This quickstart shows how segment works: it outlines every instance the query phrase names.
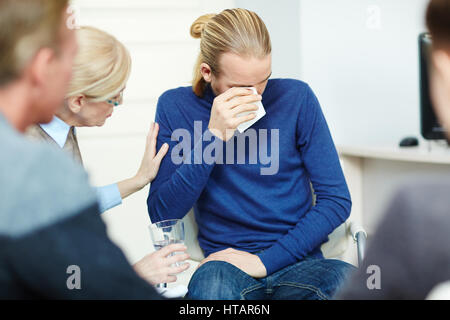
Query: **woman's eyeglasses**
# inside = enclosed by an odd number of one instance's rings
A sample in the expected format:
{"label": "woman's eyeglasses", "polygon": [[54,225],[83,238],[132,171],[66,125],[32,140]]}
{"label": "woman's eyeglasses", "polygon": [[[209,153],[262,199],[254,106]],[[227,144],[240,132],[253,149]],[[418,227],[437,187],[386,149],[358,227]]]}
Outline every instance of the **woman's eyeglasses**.
{"label": "woman's eyeglasses", "polygon": [[107,103],[112,104],[114,106],[118,106],[122,104],[123,102],[123,89],[117,96],[107,100]]}

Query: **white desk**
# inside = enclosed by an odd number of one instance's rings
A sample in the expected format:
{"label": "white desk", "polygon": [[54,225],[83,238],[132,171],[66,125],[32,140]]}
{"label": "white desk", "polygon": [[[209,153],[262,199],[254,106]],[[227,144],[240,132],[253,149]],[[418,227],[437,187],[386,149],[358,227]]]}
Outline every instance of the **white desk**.
{"label": "white desk", "polygon": [[374,146],[352,145],[341,145],[337,147],[352,198],[353,203],[351,216],[353,220],[362,224],[369,234],[373,233],[389,202],[396,190],[406,183],[416,183],[424,178],[450,179],[450,148],[436,144],[430,145],[422,143],[422,146],[401,148],[396,145]]}

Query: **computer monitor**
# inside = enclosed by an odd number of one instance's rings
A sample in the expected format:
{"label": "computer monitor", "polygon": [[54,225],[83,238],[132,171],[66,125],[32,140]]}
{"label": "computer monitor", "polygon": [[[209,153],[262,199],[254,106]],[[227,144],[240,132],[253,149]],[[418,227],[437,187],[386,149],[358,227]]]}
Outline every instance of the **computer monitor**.
{"label": "computer monitor", "polygon": [[432,101],[430,97],[430,92],[429,73],[431,60],[430,59],[432,39],[429,33],[423,33],[419,35],[419,54],[420,76],[420,111],[421,133],[425,140],[435,140],[446,139],[445,131],[438,121],[434,110]]}

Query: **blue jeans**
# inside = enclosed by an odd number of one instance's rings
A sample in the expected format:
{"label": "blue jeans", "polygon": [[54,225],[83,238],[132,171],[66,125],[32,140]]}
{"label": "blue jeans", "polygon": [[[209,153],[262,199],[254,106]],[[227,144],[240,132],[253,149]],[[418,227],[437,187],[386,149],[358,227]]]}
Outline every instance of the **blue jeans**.
{"label": "blue jeans", "polygon": [[201,266],[193,275],[188,286],[188,294],[186,298],[197,300],[310,300],[323,300],[332,298],[351,272],[357,268],[347,263],[339,260],[308,257],[302,261],[284,268],[264,278],[256,279],[231,264],[221,261],[210,261]]}

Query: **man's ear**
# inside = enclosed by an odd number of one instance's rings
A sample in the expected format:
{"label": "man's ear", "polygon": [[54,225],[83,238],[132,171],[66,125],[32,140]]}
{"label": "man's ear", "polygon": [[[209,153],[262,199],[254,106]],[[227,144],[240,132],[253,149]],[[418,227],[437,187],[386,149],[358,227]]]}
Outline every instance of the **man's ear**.
{"label": "man's ear", "polygon": [[439,73],[442,76],[446,83],[450,83],[450,53],[447,52],[443,50],[435,50],[437,51],[433,52],[432,57],[434,67]]}
{"label": "man's ear", "polygon": [[50,67],[52,60],[55,56],[55,52],[49,48],[41,48],[36,54],[29,64],[27,68],[29,73],[31,82],[35,86],[40,87],[44,84],[48,84],[50,79],[48,78],[52,76],[52,71]]}
{"label": "man's ear", "polygon": [[86,98],[84,95],[80,94],[78,95],[72,96],[68,98],[67,99],[67,105],[70,111],[76,114],[79,113],[85,104],[86,102]]}
{"label": "man's ear", "polygon": [[202,63],[200,66],[200,71],[202,75],[205,82],[210,83],[211,83],[212,79],[212,71],[211,67],[207,64],[206,63]]}

